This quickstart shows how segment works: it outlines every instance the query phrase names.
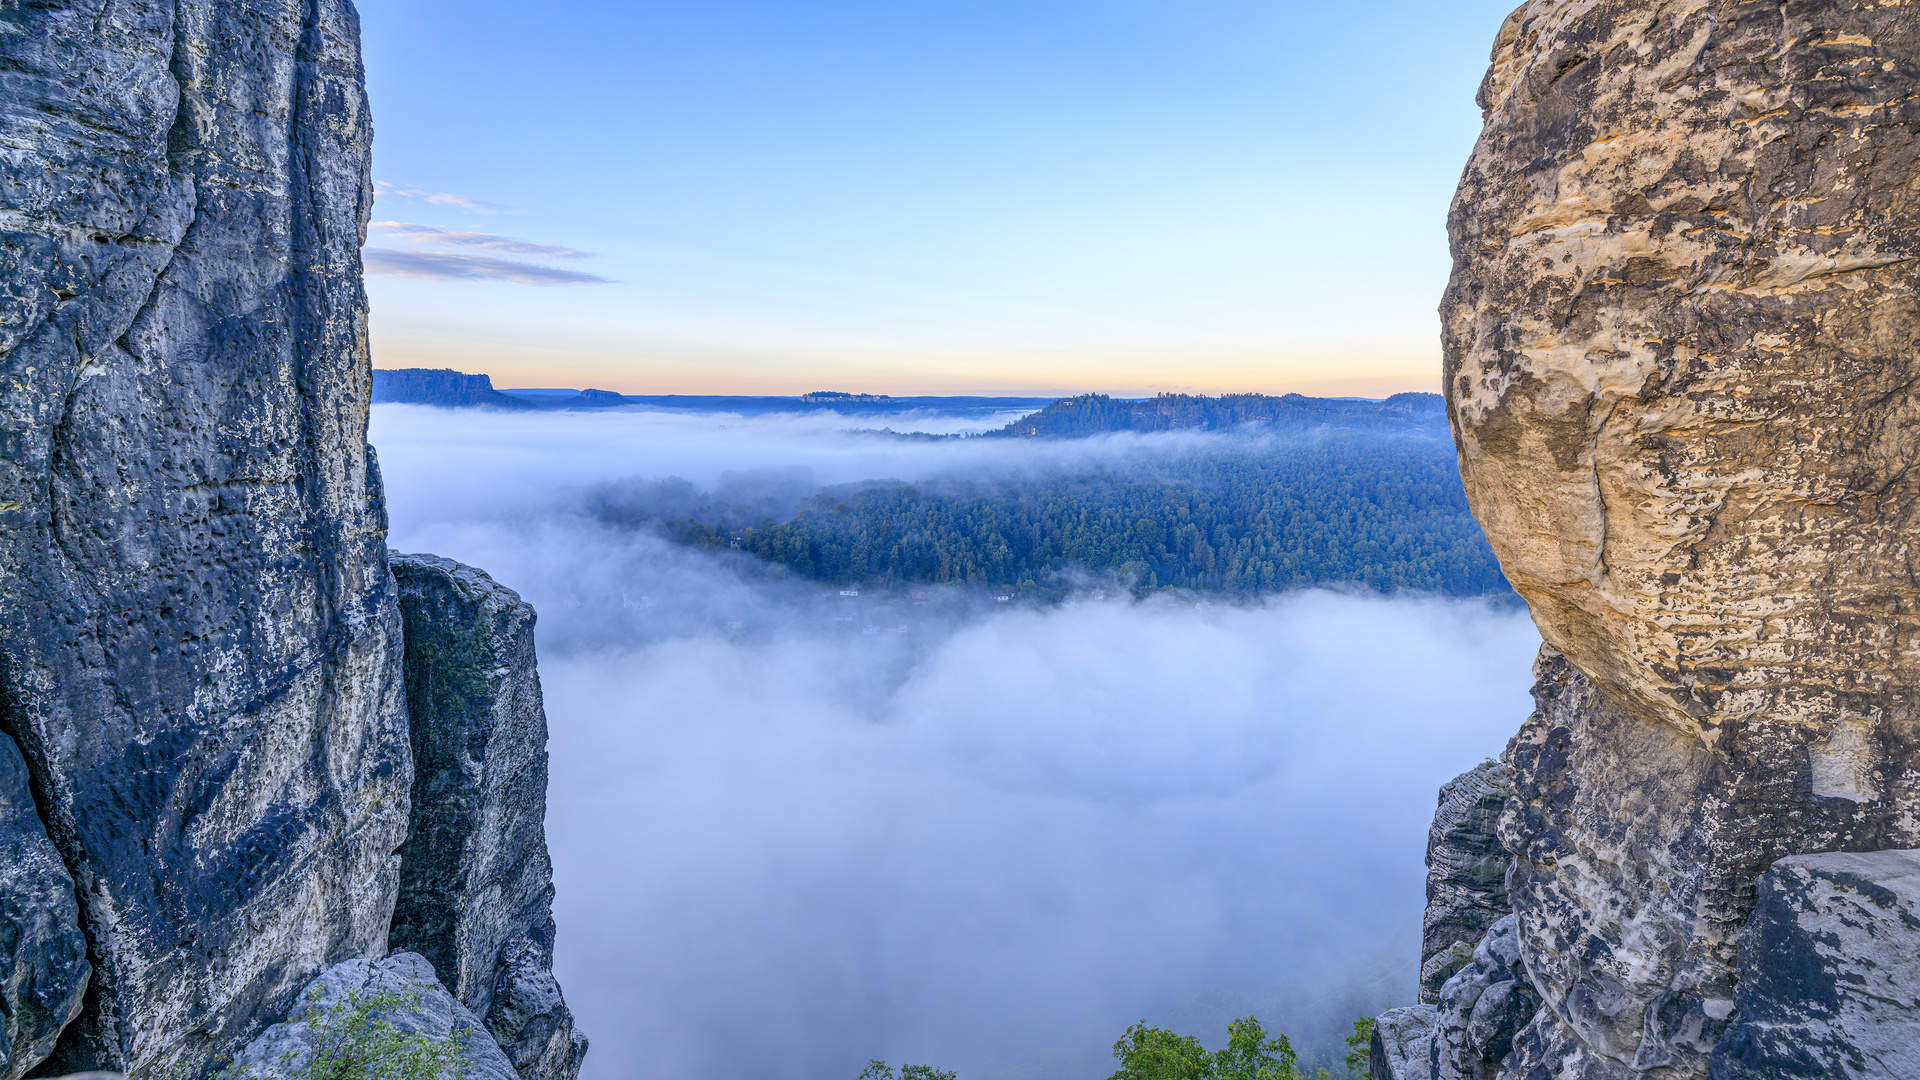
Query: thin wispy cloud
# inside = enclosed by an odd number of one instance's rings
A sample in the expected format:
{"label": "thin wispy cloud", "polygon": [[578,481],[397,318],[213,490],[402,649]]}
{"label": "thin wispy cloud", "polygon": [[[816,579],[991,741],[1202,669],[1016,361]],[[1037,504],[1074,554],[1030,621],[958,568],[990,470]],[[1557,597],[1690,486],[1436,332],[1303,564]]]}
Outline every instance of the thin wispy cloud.
{"label": "thin wispy cloud", "polygon": [[376,197],[424,201],[429,203],[456,207],[474,213],[492,216],[523,216],[527,211],[451,193],[433,192],[424,189],[382,181],[374,181]]}
{"label": "thin wispy cloud", "polygon": [[490,233],[454,230],[421,224],[397,221],[371,222],[370,227],[407,242],[426,244],[442,244],[480,248],[503,253],[562,259],[582,259],[595,257],[594,253],[557,245],[526,241]]}
{"label": "thin wispy cloud", "polygon": [[612,279],[588,273],[484,256],[451,253],[406,251],[388,248],[371,247],[362,250],[363,266],[366,274],[428,281],[499,280],[531,285],[554,286],[612,283]]}

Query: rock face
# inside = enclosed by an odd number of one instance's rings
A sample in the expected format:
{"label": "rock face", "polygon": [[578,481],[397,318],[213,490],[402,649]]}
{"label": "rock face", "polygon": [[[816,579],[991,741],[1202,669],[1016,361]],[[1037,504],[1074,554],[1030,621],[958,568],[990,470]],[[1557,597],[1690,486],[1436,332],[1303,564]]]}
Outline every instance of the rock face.
{"label": "rock face", "polygon": [[1510,789],[1505,766],[1490,761],[1455,778],[1440,789],[1437,811],[1430,828],[1426,859],[1428,878],[1423,926],[1419,1001],[1425,1003],[1436,1002],[1446,981],[1472,960],[1475,948],[1491,926],[1511,911],[1506,892],[1506,875],[1513,858],[1499,840],[1496,827]]}
{"label": "rock face", "polygon": [[325,971],[301,997],[291,1017],[269,1028],[237,1054],[234,1065],[240,1076],[252,1080],[289,1080],[309,1060],[330,1008],[337,1017],[350,1008],[349,994],[363,1001],[381,993],[408,996],[411,1006],[386,1017],[394,1027],[409,1034],[420,1033],[439,1043],[458,1036],[464,1049],[464,1061],[458,1073],[459,1080],[518,1080],[513,1068],[476,1019],[437,981],[433,967],[417,954],[397,952],[382,960],[350,960]]}
{"label": "rock face", "polygon": [[391,560],[404,620],[406,690],[415,767],[410,831],[402,854],[400,891],[391,934],[392,946],[424,955],[458,1001],[481,1018],[526,1080],[573,1080],[586,1049],[550,971],[555,930],[551,913],[552,875],[543,828],[547,779],[547,728],[536,665],[533,608],[482,571],[435,555],[394,555]]}
{"label": "rock face", "polygon": [[62,1029],[79,1013],[90,972],[72,879],[46,833],[31,796],[26,765],[12,739],[0,734],[0,1080],[16,1080],[51,1053]]}
{"label": "rock face", "polygon": [[1435,1008],[1428,1003],[1386,1011],[1376,1018],[1369,1049],[1369,1080],[1432,1080],[1431,1051]]}
{"label": "rock face", "polygon": [[1864,854],[1840,853],[1793,857],[1780,861],[1760,880],[1758,904],[1740,940],[1736,1019],[1714,1054],[1712,1080],[1786,1080],[1804,1078],[1895,1080],[1920,1076],[1920,851],[1899,850]]}
{"label": "rock face", "polygon": [[83,1010],[40,1071],[183,1069],[190,1076],[252,1036],[328,964],[385,950],[411,773],[399,676],[399,620],[384,555],[384,510],[366,431],[369,368],[358,248],[371,199],[357,16],[348,0],[53,0],[0,10],[0,126],[7,149],[0,178],[0,582],[1,718],[27,760],[39,814],[77,886],[92,972]]}
{"label": "rock face", "polygon": [[1502,1075],[1518,1034],[1532,1021],[1541,1001],[1521,961],[1521,951],[1513,916],[1496,921],[1475,949],[1472,961],[1445,984],[1436,1008],[1432,1044],[1433,1080],[1491,1080]]}
{"label": "rock face", "polygon": [[1920,26],[1906,6],[1805,2],[1537,0],[1508,17],[1479,97],[1487,118],[1448,220],[1456,265],[1443,303],[1444,385],[1470,504],[1544,636],[1537,711],[1509,750],[1515,788],[1501,832],[1518,857],[1510,884],[1522,955],[1546,1006],[1519,1042],[1519,1056],[1561,1076],[1702,1076],[1735,1008],[1736,942],[1755,904],[1755,878],[1785,855],[1920,847],[1920,729],[1912,689],[1920,672],[1919,589],[1911,550],[1920,511],[1919,293],[1920,124]]}

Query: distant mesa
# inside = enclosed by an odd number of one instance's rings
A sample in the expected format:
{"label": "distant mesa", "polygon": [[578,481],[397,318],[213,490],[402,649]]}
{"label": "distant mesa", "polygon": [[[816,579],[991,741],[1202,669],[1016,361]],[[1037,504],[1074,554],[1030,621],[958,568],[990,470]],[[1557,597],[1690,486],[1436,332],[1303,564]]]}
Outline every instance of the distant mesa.
{"label": "distant mesa", "polygon": [[519,389],[495,390],[487,374],[467,374],[449,369],[415,369],[373,370],[372,402],[416,404],[452,408],[482,407],[520,411],[547,409],[592,409],[622,406],[629,403],[622,394],[598,389]]}
{"label": "distant mesa", "polygon": [[878,394],[861,394],[827,391],[815,391],[800,396],[801,401],[810,404],[836,405],[841,404],[893,404],[891,396]]}
{"label": "distant mesa", "polygon": [[1165,394],[1145,399],[1114,398],[1104,394],[1087,394],[1057,401],[992,433],[1000,437],[1073,438],[1112,432],[1221,431],[1249,428],[1289,431],[1335,428],[1447,435],[1443,398],[1433,393],[1401,393],[1380,401],[1356,398],[1311,398],[1300,395],[1229,394],[1217,396]]}

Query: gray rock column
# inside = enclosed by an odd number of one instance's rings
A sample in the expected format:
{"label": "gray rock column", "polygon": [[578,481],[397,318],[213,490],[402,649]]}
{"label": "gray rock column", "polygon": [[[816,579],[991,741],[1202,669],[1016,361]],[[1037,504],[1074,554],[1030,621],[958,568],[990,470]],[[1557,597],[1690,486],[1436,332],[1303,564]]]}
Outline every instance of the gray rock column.
{"label": "gray rock column", "polygon": [[39,1071],[115,1070],[197,1076],[249,1039],[328,964],[385,951],[411,770],[399,676],[399,621],[384,553],[385,520],[375,462],[365,438],[369,374],[359,248],[370,204],[369,129],[354,7],[342,0],[49,0],[0,8],[0,135],[0,520],[0,662],[6,666],[10,732],[28,764],[49,837],[74,876],[93,969],[82,1010]]}
{"label": "gray rock column", "polygon": [[0,733],[0,1080],[17,1080],[51,1054],[61,1030],[79,1014],[90,971],[72,879],[48,837],[32,800],[26,765],[12,739]]}
{"label": "gray rock column", "polygon": [[1389,1010],[1376,1018],[1369,1049],[1369,1080],[1432,1080],[1431,1050],[1436,1008],[1429,1003]]}
{"label": "gray rock column", "polygon": [[525,1080],[573,1080],[586,1049],[551,973],[554,926],[551,914],[552,872],[543,831],[547,778],[546,726],[534,649],[535,610],[481,570],[433,555],[395,555],[391,558],[405,624],[405,672],[411,737],[416,766],[409,835],[402,853],[401,888],[391,934],[392,946],[424,955],[453,995],[484,1022]]}
{"label": "gray rock column", "polygon": [[1441,788],[1435,817],[1430,828],[1426,859],[1428,869],[1427,900],[1423,921],[1419,1002],[1434,1003],[1448,978],[1472,961],[1474,949],[1491,926],[1511,911],[1504,882],[1513,858],[1498,838],[1498,821],[1511,787],[1506,767],[1489,761],[1458,776]]}
{"label": "gray rock column", "polygon": [[1436,1008],[1432,1046],[1433,1080],[1494,1080],[1503,1076],[1526,1075],[1502,1071],[1515,1047],[1516,1036],[1530,1024],[1541,1001],[1521,962],[1521,950],[1513,915],[1499,920],[1475,947],[1472,962],[1446,982]]}
{"label": "gray rock column", "polygon": [[1920,850],[1891,850],[1864,854],[1834,853],[1790,857],[1777,862],[1759,881],[1756,907],[1739,941],[1736,1016],[1713,1055],[1711,1080],[1909,1080],[1920,1075]]}

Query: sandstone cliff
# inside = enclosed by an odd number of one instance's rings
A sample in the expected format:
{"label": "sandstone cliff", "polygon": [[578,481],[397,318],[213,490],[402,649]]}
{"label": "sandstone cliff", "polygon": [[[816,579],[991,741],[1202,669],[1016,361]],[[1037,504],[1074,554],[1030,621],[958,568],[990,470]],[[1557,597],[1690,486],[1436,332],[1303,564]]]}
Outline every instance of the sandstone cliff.
{"label": "sandstone cliff", "polygon": [[1455,269],[1442,306],[1445,390],[1470,503],[1545,638],[1538,710],[1508,751],[1515,784],[1501,831],[1517,858],[1509,883],[1523,965],[1543,1003],[1502,1075],[1589,1077],[1733,1075],[1722,1041],[1742,1022],[1741,943],[1762,873],[1785,855],[1920,847],[1920,743],[1912,692],[1920,666],[1912,544],[1920,508],[1920,398],[1914,391],[1920,329],[1919,279],[1920,19],[1909,5],[1715,0],[1535,0],[1505,21],[1479,99],[1487,117],[1449,217]]}
{"label": "sandstone cliff", "polygon": [[[410,822],[433,812],[409,801],[415,772],[402,675],[402,619],[387,557],[379,474],[365,437],[370,378],[359,249],[370,203],[368,122],[354,9],[347,0],[55,0],[0,6],[0,292],[0,818],[0,941],[9,952],[0,987],[0,1078],[101,1068],[202,1076],[287,1012],[321,972],[345,961],[386,955]],[[537,905],[515,896],[505,986],[547,1003]],[[533,822],[487,823],[520,838],[539,831],[538,800],[514,808]],[[570,1075],[574,1059],[525,1077]]]}

